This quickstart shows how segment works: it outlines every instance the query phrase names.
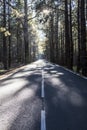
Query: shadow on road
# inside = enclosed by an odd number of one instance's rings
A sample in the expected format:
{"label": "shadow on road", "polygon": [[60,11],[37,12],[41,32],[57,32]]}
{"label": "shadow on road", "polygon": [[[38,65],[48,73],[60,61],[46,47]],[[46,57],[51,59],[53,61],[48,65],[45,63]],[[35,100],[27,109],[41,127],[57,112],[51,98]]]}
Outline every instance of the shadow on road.
{"label": "shadow on road", "polygon": [[[7,78],[6,78],[1,81],[1,85],[0,90],[2,91],[0,99],[0,112],[2,113],[0,116],[0,129],[11,130],[40,130],[40,121],[41,103],[40,95],[41,79],[41,72],[39,71],[37,71],[41,69],[39,68],[37,70],[33,69],[27,70],[29,69],[23,69],[13,74]],[[2,120],[3,117],[3,122]]]}
{"label": "shadow on road", "polygon": [[45,71],[45,89],[46,95],[45,93],[46,99],[45,97],[46,109],[46,116],[47,130],[87,130],[87,80],[83,79],[80,77],[73,74],[69,72],[64,70],[64,69],[60,67],[56,67],[48,66],[44,69]]}

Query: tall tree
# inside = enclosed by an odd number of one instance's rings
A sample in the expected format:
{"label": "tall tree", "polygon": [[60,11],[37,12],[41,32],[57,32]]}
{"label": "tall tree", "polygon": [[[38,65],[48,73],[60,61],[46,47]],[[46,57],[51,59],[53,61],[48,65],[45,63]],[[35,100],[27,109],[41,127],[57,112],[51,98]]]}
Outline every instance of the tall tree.
{"label": "tall tree", "polygon": [[86,26],[85,13],[85,0],[81,0],[81,59],[82,73],[83,75],[87,75],[87,58],[86,45]]}
{"label": "tall tree", "polygon": [[80,49],[81,47],[80,48],[81,44],[81,19],[80,21],[81,17],[81,13],[80,8],[81,10],[81,6],[80,3],[81,5],[80,0],[78,0],[78,7],[77,14],[78,28],[78,52],[77,65],[77,72],[79,72],[81,68],[81,64],[80,53]]}
{"label": "tall tree", "polygon": [[[10,69],[11,65],[11,34],[8,39],[9,42],[8,47],[9,47],[8,54],[8,66]],[[8,28],[10,33],[11,31],[11,19],[10,21],[11,17],[11,13],[10,6],[8,4]],[[8,2],[10,5],[11,0],[8,0]]]}
{"label": "tall tree", "polygon": [[70,22],[69,20],[70,24],[69,23],[70,27],[69,26],[70,30],[70,68],[73,69],[73,44],[72,31],[72,1],[70,0]]}
{"label": "tall tree", "polygon": [[70,42],[69,29],[69,25],[68,12],[68,0],[65,0],[65,54],[66,58],[65,56],[66,60],[66,66],[71,69],[70,62]]}
{"label": "tall tree", "polygon": [[56,10],[55,15],[55,41],[54,39],[55,43],[55,62],[58,63],[58,59],[59,61],[58,56],[58,25],[59,15],[58,10]]}
{"label": "tall tree", "polygon": [[25,63],[29,63],[29,41],[28,37],[29,39],[28,32],[28,0],[24,0],[24,28],[23,26],[24,30],[24,37],[25,51]]}
{"label": "tall tree", "polygon": [[[6,37],[3,33],[3,59],[4,69],[7,69],[8,68],[7,61],[7,46]],[[6,28],[6,0],[3,0],[3,27]]]}

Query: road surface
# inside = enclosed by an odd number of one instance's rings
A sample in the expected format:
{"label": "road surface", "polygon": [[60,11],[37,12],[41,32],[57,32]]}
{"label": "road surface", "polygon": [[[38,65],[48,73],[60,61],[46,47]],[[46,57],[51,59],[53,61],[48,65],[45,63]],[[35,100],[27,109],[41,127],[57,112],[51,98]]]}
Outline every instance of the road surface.
{"label": "road surface", "polygon": [[87,79],[85,79],[70,72],[62,67],[55,65],[43,60],[39,60],[29,65],[27,65],[21,68],[5,77],[1,78],[0,83],[0,130],[87,130]]}

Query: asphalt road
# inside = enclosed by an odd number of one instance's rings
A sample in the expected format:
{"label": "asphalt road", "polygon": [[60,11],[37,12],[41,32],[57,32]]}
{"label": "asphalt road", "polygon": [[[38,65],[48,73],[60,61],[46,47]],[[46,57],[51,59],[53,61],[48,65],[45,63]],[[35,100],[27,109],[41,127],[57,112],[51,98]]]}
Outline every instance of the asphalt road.
{"label": "asphalt road", "polygon": [[[54,65],[48,62],[41,60],[26,66],[7,76],[5,77],[7,78],[2,78],[0,82],[0,130],[87,130],[87,79],[82,78],[70,72],[59,66]],[[42,115],[42,110],[44,110],[43,114]]]}

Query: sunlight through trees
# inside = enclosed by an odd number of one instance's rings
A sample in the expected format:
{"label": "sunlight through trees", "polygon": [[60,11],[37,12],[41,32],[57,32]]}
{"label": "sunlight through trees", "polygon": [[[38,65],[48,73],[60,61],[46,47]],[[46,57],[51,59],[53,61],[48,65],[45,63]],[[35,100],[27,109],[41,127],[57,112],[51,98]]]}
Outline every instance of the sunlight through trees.
{"label": "sunlight through trees", "polygon": [[85,76],[87,76],[87,25],[86,27],[87,19],[87,4],[86,0],[33,0],[0,0],[0,63],[1,69],[6,69],[6,70],[19,65],[23,64],[27,64],[39,58],[43,58],[43,57],[52,62],[66,67],[72,70],[76,71]]}

